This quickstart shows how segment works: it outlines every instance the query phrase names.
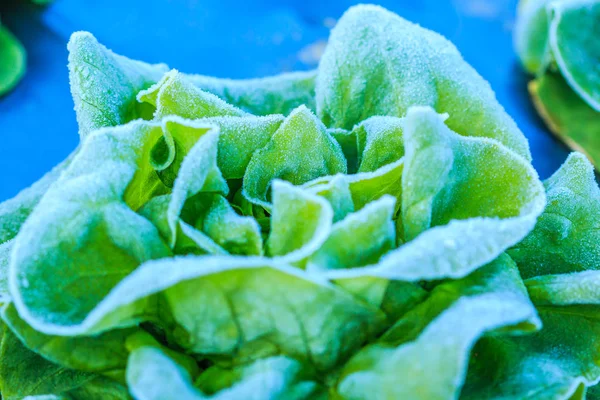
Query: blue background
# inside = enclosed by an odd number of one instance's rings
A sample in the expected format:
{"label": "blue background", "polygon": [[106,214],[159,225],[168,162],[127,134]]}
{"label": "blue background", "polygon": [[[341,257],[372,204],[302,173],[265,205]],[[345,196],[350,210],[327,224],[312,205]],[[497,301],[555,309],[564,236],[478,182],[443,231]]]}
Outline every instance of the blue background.
{"label": "blue background", "polygon": [[[21,84],[11,93],[0,99],[0,201],[13,196],[19,191],[28,186],[68,155],[78,144],[77,126],[69,89],[66,44],[71,33],[78,30],[89,30],[105,45],[120,54],[149,62],[163,62],[184,72],[207,74],[222,77],[240,78],[255,77],[293,70],[313,69],[316,65],[315,52],[329,36],[329,26],[350,6],[358,2],[315,0],[296,1],[170,0],[57,0],[46,8],[26,4],[0,5],[1,21],[20,38],[28,52],[28,72]],[[466,60],[490,82],[498,98],[529,139],[535,166],[542,178],[549,176],[566,158],[569,151],[549,134],[533,109],[526,90],[527,77],[520,70],[512,47],[512,31],[517,0],[380,0],[381,5],[427,28],[440,32],[456,44]]]}

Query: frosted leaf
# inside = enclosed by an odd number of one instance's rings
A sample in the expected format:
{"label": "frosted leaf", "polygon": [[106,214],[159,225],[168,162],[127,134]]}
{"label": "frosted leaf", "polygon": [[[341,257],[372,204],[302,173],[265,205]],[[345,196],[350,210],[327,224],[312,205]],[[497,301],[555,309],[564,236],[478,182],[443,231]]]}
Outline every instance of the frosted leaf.
{"label": "frosted leaf", "polygon": [[68,45],[69,55],[69,69],[72,95],[74,100],[80,136],[85,137],[96,128],[119,125],[141,117],[147,117],[152,114],[152,110],[137,103],[136,96],[139,91],[147,88],[155,83],[168,71],[168,67],[163,64],[150,65],[139,61],[131,60],[116,54],[99,43],[94,36],[87,32],[77,32],[72,35]]}
{"label": "frosted leaf", "polygon": [[[469,372],[460,397],[468,400],[507,399],[515,400],[527,398],[548,399],[573,399],[586,397],[580,397],[587,387],[596,385],[600,372],[597,362],[597,349],[600,326],[595,318],[573,309],[555,313],[542,308],[538,312],[543,326],[542,330],[530,335],[511,337],[484,337],[473,348]],[[586,399],[594,399],[588,395]]]}
{"label": "frosted leaf", "polygon": [[404,156],[404,139],[402,133],[402,129],[403,123],[402,119],[393,117],[379,117],[375,116],[365,120],[354,129],[357,138],[358,172],[372,172],[388,164],[395,162]]}
{"label": "frosted leaf", "polygon": [[306,188],[309,193],[318,195],[326,199],[331,206],[334,214],[333,217],[333,222],[338,222],[354,211],[354,206],[347,176],[339,174],[334,176],[329,180],[325,182],[314,181],[306,183],[303,187]]}
{"label": "frosted leaf", "polygon": [[[151,65],[115,54],[102,45],[89,32],[76,32],[72,36],[68,46],[71,89],[75,104],[80,135],[84,137],[97,128],[123,124],[138,118],[150,119],[155,109],[148,103],[140,103],[135,100],[138,92],[148,89],[159,81],[170,69],[164,64]],[[284,74],[267,78],[240,80],[222,79],[199,75],[177,74],[185,77],[184,80],[203,90],[212,93],[233,106],[258,115],[287,114],[300,105],[305,105],[314,110],[314,86],[316,71]]]}
{"label": "frosted leaf", "polygon": [[597,260],[597,256],[600,252],[600,190],[596,183],[593,168],[583,155],[573,152],[559,170],[544,182],[548,199],[548,203],[535,228],[524,240],[508,251],[519,266],[524,279],[553,274],[567,274],[589,270],[600,270],[600,265]]}
{"label": "frosted leaf", "polygon": [[149,201],[138,211],[140,215],[151,221],[158,230],[165,242],[169,243],[174,235],[176,240],[172,247],[174,254],[214,254],[223,255],[228,253],[223,248],[216,243],[208,236],[191,225],[192,221],[185,221],[180,216],[176,220],[175,232],[173,232],[169,224],[168,213],[169,206],[171,203],[171,195],[161,195],[153,198]]}
{"label": "frosted leaf", "polygon": [[249,255],[262,255],[262,240],[260,227],[254,218],[246,216],[239,216],[223,196],[216,195],[213,200],[204,218],[198,221],[197,225],[201,225],[201,230],[205,233],[230,254]]}
{"label": "frosted leaf", "polygon": [[380,198],[384,195],[390,195],[397,199],[396,208],[400,207],[402,192],[401,180],[404,168],[404,160],[401,159],[390,164],[388,164],[372,172],[363,172],[353,175],[347,177],[354,204],[356,210],[360,210],[371,202]]}
{"label": "frosted leaf", "polygon": [[[142,346],[132,352],[129,360],[127,372],[127,381],[133,395],[139,400],[179,399],[184,400],[259,400],[263,399],[280,400],[300,400],[310,398],[320,388],[303,373],[301,364],[295,360],[284,357],[276,357],[259,360],[252,364],[236,367],[231,371],[215,365],[200,377],[200,385],[193,381],[188,372],[167,355],[164,349],[157,346]],[[220,387],[223,381],[227,382],[231,386]],[[206,389],[210,389],[210,395],[205,394]]]}
{"label": "frosted leaf", "polygon": [[319,283],[301,270],[260,258],[221,257],[169,259],[149,266],[145,272],[154,274],[169,270],[167,282],[161,285],[176,322],[186,331],[179,344],[189,353],[218,355],[220,359],[241,363],[276,354],[288,355],[308,364],[319,370],[326,370],[337,364],[383,328],[383,315],[379,309],[363,303],[337,288],[325,283]]}
{"label": "frosted leaf", "polygon": [[333,216],[332,208],[324,198],[311,194],[306,190],[301,189],[282,181],[276,180],[273,184],[273,204],[271,220],[271,231],[267,243],[267,253],[271,256],[283,257],[286,262],[297,262],[305,259],[321,247],[330,234]]}
{"label": "frosted leaf", "polygon": [[215,94],[228,103],[240,108],[247,112],[257,115],[282,114],[287,115],[299,106],[304,105],[311,110],[315,111],[315,80],[317,73],[316,69],[315,71],[285,73],[275,76],[262,78],[237,80],[217,78],[199,75],[187,75],[188,79],[195,85],[201,89]]}
{"label": "frosted leaf", "polygon": [[359,210],[371,202],[376,200],[385,195],[389,195],[397,199],[396,209],[399,209],[401,200],[402,190],[401,179],[404,167],[404,159],[399,160],[384,166],[372,172],[363,172],[351,175],[344,175],[340,174],[333,176],[327,176],[318,178],[305,184],[304,187],[311,188],[323,187],[323,185],[331,185],[334,180],[342,180],[347,183],[352,199],[354,209]]}
{"label": "frosted leaf", "polygon": [[370,203],[359,211],[349,215],[344,219],[332,226],[330,235],[320,248],[308,259],[307,270],[351,268],[377,263],[381,257],[395,246],[395,228],[392,219],[394,215],[395,199],[388,195],[386,195]]}
{"label": "frosted leaf", "polygon": [[325,275],[333,279],[366,276],[412,281],[462,277],[494,259],[509,247],[517,243],[532,230],[545,205],[545,195],[536,173],[528,162],[496,141],[485,138],[467,138],[452,132],[444,123],[444,117],[436,114],[431,108],[410,108],[404,124],[404,132],[406,152],[402,177],[402,215],[398,220],[404,231],[405,244],[385,255],[378,264],[349,270],[326,271]]}
{"label": "frosted leaf", "polygon": [[[338,391],[343,398],[362,399],[380,398],[441,399],[455,399],[459,396],[469,363],[469,355],[474,344],[484,333],[493,332],[495,337],[507,332],[515,334],[533,331],[540,328],[540,322],[524,288],[515,265],[508,256],[504,255],[475,273],[461,280],[446,282],[434,289],[426,300],[408,313],[383,335],[378,343],[367,346],[355,355],[342,369]],[[398,376],[404,377],[402,384],[398,384]]]}
{"label": "frosted leaf", "polygon": [[217,153],[218,129],[204,129],[204,133],[194,145],[184,159],[179,170],[174,184],[170,203],[167,212],[168,222],[172,232],[170,243],[174,245],[176,241],[177,224],[186,200],[201,192],[212,192],[228,194],[228,187],[217,166]]}
{"label": "frosted leaf", "polygon": [[600,57],[600,42],[598,38],[600,34],[600,0],[579,0],[577,1],[559,1],[551,3],[549,11],[551,15],[549,42],[555,60],[562,74],[573,90],[593,109],[600,112],[600,69],[597,64]]}
{"label": "frosted leaf", "polygon": [[223,175],[227,179],[238,179],[243,177],[251,158],[255,151],[265,146],[280,126],[284,120],[284,117],[280,115],[270,115],[265,117],[245,116],[247,117],[223,117],[205,118],[201,121],[216,126],[220,129],[218,149],[217,163]]}
{"label": "frosted leaf", "polygon": [[[534,335],[499,341],[491,338],[483,340],[477,345],[478,361],[473,364],[464,391],[469,399],[483,399],[504,397],[521,398],[530,397],[533,392],[539,398],[568,398],[575,392],[596,384],[600,378],[600,369],[597,362],[599,345],[600,325],[596,317],[600,300],[600,274],[597,260],[598,250],[598,215],[600,211],[600,190],[597,186],[593,167],[582,154],[573,153],[556,173],[544,182],[548,203],[535,228],[522,242],[510,249],[509,253],[517,263],[531,299],[538,308],[544,329]],[[502,377],[500,384],[490,381],[489,376]],[[484,361],[492,357],[503,362],[488,363]]]}
{"label": "frosted leaf", "polygon": [[455,47],[442,36],[413,24],[378,6],[361,5],[349,8],[332,32],[327,48],[319,66],[316,89],[317,113],[327,126],[348,129],[373,115],[403,117],[410,106],[430,106],[440,113],[449,113],[448,127],[463,135],[494,138],[526,158],[530,159],[527,141],[514,122],[498,103],[488,83],[464,61]]}
{"label": "frosted leaf", "polygon": [[172,70],[166,74],[159,82],[146,90],[140,91],[137,95],[138,102],[150,104],[155,107],[154,116],[155,119],[160,119],[165,116],[174,115],[189,119],[197,119],[206,117],[223,116],[242,116],[247,113],[225,102],[213,94],[199,89],[190,82],[190,80],[176,70]]}
{"label": "frosted leaf", "polygon": [[290,182],[295,185],[300,185],[321,176],[346,172],[346,161],[339,145],[326,131],[322,123],[305,106],[300,106],[289,115],[270,140],[265,147],[256,151],[252,157],[245,174],[243,184],[244,194],[249,201],[270,208],[267,196],[271,183],[275,179],[282,179]]}
{"label": "frosted leaf", "polygon": [[[256,361],[250,364],[229,368],[214,366],[208,369],[194,382],[196,386],[205,392],[218,396],[222,396],[222,400],[237,398],[244,400],[248,399],[259,400],[267,398],[274,400],[301,400],[315,398],[319,398],[325,394],[325,388],[315,382],[316,378],[313,371],[305,364],[301,364],[296,360],[282,356],[275,356]],[[235,382],[233,387],[229,388],[229,382]]]}
{"label": "frosted leaf", "polygon": [[600,57],[600,46],[598,41],[600,14],[600,2],[596,0],[539,0],[535,1],[520,2],[515,39],[521,60],[527,70],[536,76],[528,87],[538,112],[550,130],[571,148],[584,153],[596,166],[600,165],[600,74],[597,61]]}
{"label": "frosted leaf", "polygon": [[[52,334],[73,334],[72,327],[79,325],[113,287],[145,260],[167,256],[170,252],[151,223],[131,210],[126,202],[127,193],[149,193],[161,182],[149,162],[149,150],[162,135],[161,126],[146,122],[137,122],[118,127],[100,130],[89,136],[69,166],[48,190],[15,239],[9,271],[9,285],[12,299],[21,317],[37,331]],[[39,283],[35,285],[25,285],[26,281]],[[138,320],[133,316],[130,323]]]}

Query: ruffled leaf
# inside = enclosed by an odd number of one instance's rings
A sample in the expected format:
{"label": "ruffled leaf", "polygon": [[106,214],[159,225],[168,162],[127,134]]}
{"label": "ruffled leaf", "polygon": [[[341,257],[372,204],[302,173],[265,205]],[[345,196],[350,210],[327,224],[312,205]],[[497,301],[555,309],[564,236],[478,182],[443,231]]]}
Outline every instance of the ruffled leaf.
{"label": "ruffled leaf", "polygon": [[600,190],[596,184],[593,167],[582,154],[572,153],[561,168],[544,183],[547,193],[548,203],[535,228],[523,241],[508,251],[517,263],[524,279],[551,274],[564,274],[600,269],[598,258],[600,251]]}
{"label": "ruffled leaf", "polygon": [[[380,339],[380,343],[368,346],[356,354],[343,368],[338,388],[341,397],[348,399],[395,398],[426,399],[453,399],[458,396],[466,373],[470,349],[484,333],[501,330],[506,332],[506,327],[513,327],[511,331],[517,333],[537,329],[540,325],[534,307],[530,303],[514,262],[504,255],[464,279],[445,283],[435,288],[427,300],[408,313]],[[403,377],[401,383],[397,382],[399,376]]]}
{"label": "ruffled leaf", "polygon": [[162,184],[150,161],[150,150],[162,136],[161,126],[143,122],[135,122],[121,127],[106,129],[88,137],[77,156],[48,191],[22,228],[15,240],[9,275],[11,296],[20,315],[35,329],[48,334],[73,334],[72,327],[80,324],[88,314],[110,291],[116,284],[145,260],[167,256],[170,252],[151,223],[131,210],[128,204],[139,202],[141,197],[149,196]]}
{"label": "ruffled leaf", "polygon": [[497,142],[486,138],[468,138],[455,134],[445,126],[443,118],[428,108],[412,108],[406,116],[404,129],[406,156],[397,163],[404,162],[402,178],[402,214],[398,221],[403,227],[405,244],[385,255],[378,264],[361,268],[327,271],[326,275],[333,279],[368,276],[411,281],[462,277],[494,259],[509,247],[517,243],[533,229],[537,217],[543,210],[545,203],[543,187],[529,163]]}
{"label": "ruffled leaf", "polygon": [[238,215],[227,201],[221,196],[215,196],[206,215],[202,221],[202,230],[218,244],[231,254],[248,255],[262,255],[262,240],[260,227],[254,218],[245,216]]}
{"label": "ruffled leaf", "polygon": [[333,222],[338,222],[354,211],[354,205],[347,176],[346,176],[340,174],[335,176],[330,180],[321,182],[317,181],[309,182],[303,186],[309,193],[318,195],[326,199],[332,208],[334,214],[333,217]]}
{"label": "ruffled leaf", "polygon": [[88,373],[64,368],[48,361],[26,348],[12,332],[3,326],[4,331],[0,347],[0,389],[3,399],[12,400],[20,400],[29,396],[60,394],[67,392],[80,386],[93,379],[96,375]]}
{"label": "ruffled leaf", "polygon": [[305,107],[301,106],[295,110],[289,115],[264,148],[257,150],[252,157],[245,174],[243,184],[244,194],[249,201],[264,206],[267,210],[270,206],[267,196],[271,183],[275,179],[283,179],[295,185],[299,185],[324,175],[332,175],[346,172],[346,162],[340,146],[329,134],[321,122]]}
{"label": "ruffled leaf", "polygon": [[[175,398],[184,400],[217,399],[245,400],[250,399],[308,399],[315,392],[316,384],[310,381],[298,381],[302,378],[300,365],[296,361],[282,357],[276,357],[258,361],[248,367],[241,367],[229,373],[229,378],[223,376],[226,372],[221,372],[214,377],[215,370],[210,370],[204,373],[218,379],[230,379],[235,381],[231,387],[219,388],[220,381],[210,381],[206,378],[200,377],[200,388],[196,388],[186,371],[176,364],[160,349],[153,347],[142,347],[131,353],[128,369],[128,383],[131,391],[135,398],[141,400],[155,400]],[[206,394],[201,390],[203,386],[212,389],[210,394]]]}
{"label": "ruffled leaf", "polygon": [[376,263],[381,257],[395,246],[395,228],[392,220],[394,213],[395,202],[393,197],[386,195],[378,200],[374,201],[359,211],[348,216],[343,220],[333,225],[330,235],[322,245],[309,259],[307,269],[310,270],[348,268],[363,266]]}
{"label": "ruffled leaf", "polygon": [[86,137],[89,133],[98,128],[123,124],[138,118],[147,118],[152,115],[152,108],[136,103],[136,96],[138,92],[147,88],[156,83],[168,71],[168,67],[163,64],[150,65],[139,61],[135,61],[116,54],[99,43],[94,36],[86,32],[77,32],[72,35],[68,45],[69,55],[69,68],[72,93],[81,137]]}
{"label": "ruffled leaf", "polygon": [[382,8],[370,5],[361,5],[350,8],[342,17],[332,32],[327,48],[320,62],[316,88],[317,113],[327,126],[348,129],[372,116],[386,116],[403,117],[411,106],[432,106],[438,113],[449,113],[448,127],[463,135],[494,138],[527,159],[530,157],[527,141],[514,122],[498,103],[489,85],[464,61],[455,47],[443,37],[413,24]]}
{"label": "ruffled leaf", "polygon": [[176,70],[173,70],[168,73],[157,83],[146,90],[140,91],[137,95],[137,100],[141,103],[145,102],[155,107],[154,116],[155,119],[160,119],[165,116],[174,115],[189,119],[197,119],[206,117],[225,116],[242,116],[246,114],[243,111],[227,103],[211,93],[202,90],[193,85],[185,76]]}
{"label": "ruffled leaf", "polygon": [[358,172],[372,172],[388,164],[394,163],[404,156],[403,120],[399,118],[389,117],[371,117],[357,126],[354,130],[357,137],[358,155],[359,165]]}
{"label": "ruffled leaf", "polygon": [[45,335],[33,329],[20,317],[13,304],[7,304],[2,311],[2,319],[10,329],[29,349],[56,364],[70,369],[88,372],[105,373],[115,377],[124,376],[128,352],[125,346],[125,339],[133,333],[135,329],[114,330],[97,336],[70,337]]}
{"label": "ruffled leaf", "polygon": [[312,195],[306,191],[295,187],[286,182],[277,180],[273,182],[273,207],[271,221],[271,231],[267,243],[268,255],[273,256],[282,256],[288,262],[300,261],[310,256],[321,247],[330,234],[332,224],[333,212],[328,202],[320,196]]}
{"label": "ruffled leaf", "polygon": [[267,144],[284,120],[284,117],[280,115],[270,115],[265,117],[256,117],[252,116],[242,117],[225,117],[205,118],[202,122],[218,126],[220,130],[218,148],[217,163],[225,179],[236,179],[243,178],[247,167],[253,154],[257,150],[262,148]]}
{"label": "ruffled leaf", "polygon": [[276,76],[253,79],[237,80],[216,78],[202,75],[188,75],[189,80],[200,89],[213,93],[228,103],[256,115],[282,114],[286,116],[299,106],[304,105],[311,110],[315,111],[315,79],[318,71],[284,73]]}
{"label": "ruffled leaf", "polygon": [[[384,317],[380,311],[359,301],[335,287],[314,281],[310,276],[295,268],[277,265],[267,260],[258,258],[232,258],[205,257],[158,261],[141,268],[128,279],[128,284],[145,284],[147,290],[164,290],[174,318],[183,330],[175,332],[179,344],[189,352],[218,358],[222,362],[229,360],[235,363],[278,354],[284,354],[306,362],[318,370],[325,371],[336,365],[374,335],[381,330]],[[125,290],[125,284],[120,289]]]}
{"label": "ruffled leaf", "polygon": [[538,308],[544,329],[534,335],[520,338],[485,338],[475,349],[477,356],[472,359],[470,374],[463,394],[465,398],[474,399],[500,398],[517,399],[525,398],[552,399],[581,398],[586,386],[595,385],[600,378],[598,343],[600,328],[598,313],[600,301],[600,274],[597,261],[598,247],[596,217],[600,211],[600,191],[595,181],[593,168],[583,155],[574,153],[570,156],[562,167],[545,182],[548,204],[533,232],[510,252],[517,262],[531,298]]}
{"label": "ruffled leaf", "polygon": [[575,92],[594,110],[600,112],[600,70],[597,63],[600,58],[600,42],[598,38],[600,34],[600,0],[580,0],[578,1],[561,1],[551,3],[550,7],[551,19],[549,35],[549,43],[555,60],[563,76]]}

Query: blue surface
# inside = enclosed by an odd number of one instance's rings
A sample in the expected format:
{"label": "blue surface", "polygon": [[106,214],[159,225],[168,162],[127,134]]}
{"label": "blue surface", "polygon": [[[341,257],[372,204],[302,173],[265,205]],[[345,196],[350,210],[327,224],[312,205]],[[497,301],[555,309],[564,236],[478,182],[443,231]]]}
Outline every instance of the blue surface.
{"label": "blue surface", "polygon": [[[150,62],[163,62],[182,71],[234,78],[254,77],[286,71],[314,68],[316,64],[302,55],[305,47],[328,38],[330,20],[336,19],[350,6],[359,2],[311,0],[299,1],[161,0],[57,0],[46,9],[28,5],[0,6],[2,20],[23,42],[28,52],[28,74],[15,91],[0,99],[0,170],[4,172],[0,189],[0,201],[10,197],[32,183],[71,152],[78,143],[77,126],[69,89],[66,44],[71,33],[78,30],[89,30],[104,44],[120,54]],[[551,174],[565,159],[569,151],[548,133],[533,109],[526,91],[527,78],[519,69],[513,50],[511,37],[517,0],[404,0],[400,1],[380,1],[381,5],[425,27],[440,32],[456,44],[466,60],[490,82],[499,100],[513,117],[530,141],[535,167],[543,179]]]}

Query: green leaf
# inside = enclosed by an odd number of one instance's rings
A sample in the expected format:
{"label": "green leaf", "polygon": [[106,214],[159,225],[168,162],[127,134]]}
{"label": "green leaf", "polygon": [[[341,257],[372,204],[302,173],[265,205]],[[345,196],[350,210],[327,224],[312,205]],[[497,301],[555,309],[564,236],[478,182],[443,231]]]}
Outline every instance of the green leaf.
{"label": "green leaf", "polygon": [[131,353],[141,348],[148,347],[153,347],[159,349],[163,352],[188,374],[193,379],[197,378],[200,373],[200,369],[196,360],[191,356],[172,349],[160,343],[149,333],[140,329],[139,331],[127,338],[126,346]]}
{"label": "green leaf", "polygon": [[326,371],[338,364],[381,330],[385,318],[381,311],[322,281],[315,281],[312,276],[297,269],[260,258],[219,257],[180,258],[153,262],[146,268],[140,268],[128,282],[147,282],[150,278],[156,286],[153,290],[163,288],[174,317],[182,330],[176,332],[179,344],[189,352],[214,357],[222,362],[229,361],[238,363],[279,354],[287,355],[308,363],[319,371]]}
{"label": "green leaf", "polygon": [[191,198],[201,192],[213,192],[227,194],[229,189],[217,166],[217,145],[219,131],[216,129],[211,130],[204,127],[204,131],[185,157],[180,167],[174,183],[172,195],[167,211],[168,223],[172,233],[170,242],[173,247],[176,241],[177,226],[181,212],[187,199]]}
{"label": "green leaf", "polygon": [[240,117],[225,117],[205,118],[201,121],[218,126],[220,130],[218,148],[217,163],[225,179],[236,179],[243,178],[247,167],[254,152],[259,149],[265,146],[283,122],[284,117],[280,115],[270,115],[265,117],[256,117],[252,116]]}
{"label": "green leaf", "polygon": [[207,370],[195,381],[195,385],[208,394],[217,394],[217,396],[233,395],[235,394],[245,399],[247,395],[257,399],[312,399],[324,394],[321,388],[312,380],[316,379],[313,372],[295,360],[281,356],[259,360],[251,364],[228,369],[217,366],[213,366]]}
{"label": "green leaf", "polygon": [[249,255],[262,255],[262,240],[260,227],[254,218],[245,216],[239,216],[224,197],[216,195],[213,200],[206,215],[202,221],[198,221],[201,225],[202,231],[230,254]]}
{"label": "green leaf", "polygon": [[85,137],[94,130],[101,127],[116,126],[138,118],[147,118],[152,115],[152,108],[136,103],[136,96],[138,92],[149,87],[158,81],[168,71],[168,67],[163,64],[150,65],[139,61],[131,60],[116,54],[99,43],[94,36],[87,32],[77,32],[72,35],[68,45],[69,55],[69,68],[72,93],[81,137]]}
{"label": "green leaf", "polygon": [[486,262],[490,261],[507,248],[521,239],[533,228],[536,218],[543,210],[545,203],[543,187],[528,162],[495,141],[481,138],[465,138],[453,132],[444,124],[445,118],[428,108],[411,108],[405,120],[406,154],[403,181],[402,215],[406,239],[411,240],[431,227],[448,224],[452,220],[473,220],[471,234],[476,234],[477,225],[481,224],[483,228],[496,224],[499,236],[508,229],[513,237],[504,238],[513,242],[507,245],[501,242],[496,245],[500,248]]}
{"label": "green leaf", "polygon": [[299,185],[324,175],[332,175],[346,172],[346,162],[340,146],[327,132],[322,123],[305,106],[300,106],[289,115],[264,148],[257,150],[252,157],[243,180],[243,189],[245,197],[250,201],[269,209],[270,205],[267,196],[271,183],[275,179],[282,179],[290,182],[295,185]]}
{"label": "green leaf", "polygon": [[[539,322],[534,307],[530,303],[514,262],[504,254],[493,262],[461,280],[446,282],[434,289],[427,300],[409,312],[375,344],[366,347],[357,353],[343,368],[337,389],[344,399],[398,398],[423,399],[453,399],[458,397],[466,373],[470,349],[485,332],[501,332],[517,333],[526,332],[539,328]],[[398,382],[399,375],[403,381]]]}
{"label": "green leaf", "polygon": [[411,106],[432,106],[438,113],[449,113],[448,126],[461,135],[494,138],[527,159],[531,159],[527,141],[514,122],[498,103],[488,83],[464,61],[455,47],[448,41],[439,35],[415,25],[380,7],[369,5],[359,5],[349,9],[334,28],[320,63],[316,87],[317,113],[327,126],[348,129],[372,116],[386,116],[403,117]]}
{"label": "green leaf", "polygon": [[379,117],[375,116],[364,121],[354,129],[357,139],[359,165],[358,172],[372,172],[384,166],[395,162],[401,159],[404,155],[404,140],[402,132],[403,128],[403,119],[392,117]]}
{"label": "green leaf", "polygon": [[550,3],[550,11],[552,16],[549,34],[549,42],[556,62],[563,76],[575,92],[593,109],[600,112],[600,70],[597,63],[600,58],[600,42],[597,38],[600,34],[600,0],[579,0],[577,1],[566,1]]}
{"label": "green leaf", "polygon": [[288,262],[294,262],[304,260],[320,248],[328,237],[331,231],[333,212],[328,202],[320,196],[314,195],[305,190],[293,186],[283,181],[277,180],[273,182],[273,207],[271,221],[271,231],[267,243],[267,253],[274,257],[281,257]]}
{"label": "green leaf", "polygon": [[560,74],[550,72],[529,83],[529,90],[537,110],[546,123],[550,130],[570,148],[585,154],[596,167],[600,166],[600,112],[593,109],[575,93]]}
{"label": "green leaf", "polygon": [[107,373],[114,377],[124,375],[127,357],[129,353],[125,347],[125,339],[135,331],[135,329],[114,330],[97,336],[89,336],[71,337],[46,335],[35,330],[24,321],[18,314],[13,304],[7,304],[2,310],[2,319],[17,337],[32,351],[52,362],[66,368],[88,372]]}
{"label": "green leaf", "polygon": [[403,160],[404,170],[402,177],[402,214],[399,220],[403,227],[405,244],[387,253],[378,264],[362,268],[331,270],[323,273],[331,279],[337,279],[367,276],[409,281],[440,279],[449,277],[460,278],[494,259],[509,247],[517,243],[532,230],[545,205],[544,190],[529,162],[496,141],[485,138],[467,138],[450,131],[444,124],[444,119],[429,108],[411,108],[405,120],[404,131],[406,154]]}
{"label": "green leaf", "polygon": [[326,199],[332,208],[334,214],[333,217],[333,222],[338,222],[354,211],[354,205],[347,176],[339,174],[333,177],[329,180],[324,182],[314,181],[309,182],[302,186],[307,192],[317,195]]}
{"label": "green leaf", "polygon": [[[176,230],[172,231],[168,218],[168,210],[171,203],[171,195],[155,196],[139,210],[140,215],[146,218],[154,224],[158,230],[161,236],[166,242],[170,242],[174,236],[176,241],[172,247],[174,254],[228,254],[225,250],[205,234],[193,226],[194,222],[189,221],[187,222],[178,217],[176,219]],[[192,205],[196,205],[194,200]]]}
{"label": "green leaf", "polygon": [[140,91],[137,95],[137,100],[141,103],[145,102],[155,107],[154,118],[160,119],[166,116],[175,115],[190,119],[197,119],[206,117],[225,116],[244,116],[246,113],[222,100],[213,94],[202,90],[193,85],[184,75],[175,70],[171,70],[157,83],[146,90]]}
{"label": "green leaf", "polygon": [[10,33],[6,27],[0,25],[0,96],[4,95],[14,88],[22,78],[26,70],[26,52],[22,45],[15,36]]}
{"label": "green leaf", "polygon": [[237,80],[217,78],[199,75],[188,75],[189,80],[200,89],[213,93],[228,103],[236,106],[247,112],[257,115],[281,114],[288,115],[299,106],[304,105],[311,110],[315,111],[315,79],[318,71],[284,73],[276,76],[254,79]]}
{"label": "green leaf", "polygon": [[395,246],[395,228],[392,220],[394,212],[395,202],[393,197],[386,195],[377,200],[370,203],[358,212],[349,215],[343,220],[333,225],[330,235],[320,248],[309,258],[307,267],[308,271],[315,270],[351,268],[377,263],[381,257]]}
{"label": "green leaf", "polygon": [[554,0],[520,0],[517,15],[514,34],[514,41],[516,50],[522,64],[525,69],[532,74],[536,74],[543,71],[551,60],[551,55],[548,40],[550,16],[547,11],[547,6]]}
{"label": "green leaf", "polygon": [[[128,125],[99,131],[88,137],[77,156],[48,191],[22,228],[15,240],[9,275],[9,281],[11,296],[21,317],[37,330],[49,334],[73,334],[93,328],[84,322],[89,314],[113,287],[145,260],[167,256],[170,252],[153,225],[130,209],[127,204],[128,197],[138,201],[140,196],[149,196],[160,181],[150,162],[150,149],[162,135],[162,126],[143,122],[136,122]],[[127,321],[131,325],[140,319],[138,315]]]}
{"label": "green leaf", "polygon": [[509,254],[518,263],[523,279],[552,274],[564,274],[600,269],[598,262],[598,255],[600,251],[600,233],[598,229],[600,224],[600,190],[596,184],[593,168],[583,155],[573,152],[557,172],[544,182],[548,199],[548,203],[535,228],[524,240],[509,250]]}
{"label": "green leaf", "polygon": [[[137,94],[157,83],[169,69],[165,64],[152,65],[130,59],[116,54],[102,45],[89,32],[76,32],[72,36],[68,46],[71,87],[81,136],[84,137],[97,128],[123,124],[138,118],[150,119],[156,109],[148,103],[140,103],[136,101]],[[314,84],[316,71],[285,74],[261,79],[238,80],[222,79],[198,75],[185,75],[185,80],[204,91],[212,93],[233,106],[258,115],[287,114],[300,105],[305,105],[314,111]]]}
{"label": "green leaf", "polygon": [[[207,386],[217,392],[208,396],[195,386],[187,373],[158,348],[146,346],[140,348],[131,353],[128,369],[128,383],[133,395],[140,400],[168,399],[175,398],[184,400],[217,399],[294,399],[308,399],[315,390],[315,383],[308,381],[296,381],[302,378],[299,365],[296,361],[281,357],[277,357],[258,361],[250,366],[241,368],[231,372],[218,371],[216,379],[236,379],[231,387],[219,387],[220,382],[211,382],[201,378],[201,386]],[[213,375],[216,371],[208,370],[207,374]],[[224,374],[231,375],[224,378]]]}
{"label": "green leaf", "polygon": [[594,385],[600,376],[597,347],[600,334],[600,323],[597,318],[597,310],[593,313],[583,313],[581,308],[556,308],[549,310],[543,308],[538,310],[544,327],[539,333],[520,337],[486,337],[479,342],[472,351],[478,356],[472,358],[467,379],[461,398],[470,400],[491,399],[532,399],[536,400],[557,399],[582,399],[581,395],[576,395],[585,386]]}
{"label": "green leaf", "polygon": [[397,200],[396,208],[399,209],[402,195],[402,189],[401,180],[404,167],[404,158],[393,163],[388,164],[372,172],[363,172],[351,175],[344,175],[340,174],[333,176],[329,176],[318,178],[305,184],[304,187],[310,188],[325,185],[333,185],[335,180],[338,180],[346,182],[350,191],[354,210],[360,210],[371,202],[376,200],[385,195],[389,195],[393,197]]}
{"label": "green leaf", "polygon": [[28,396],[59,394],[76,388],[94,378],[93,374],[67,369],[52,363],[26,348],[12,332],[3,326],[4,331],[0,348],[0,389],[3,399],[10,400],[20,400]]}
{"label": "green leaf", "polygon": [[600,328],[598,313],[600,282],[597,259],[598,249],[596,217],[600,211],[600,190],[596,184],[593,168],[582,154],[573,153],[555,174],[545,181],[548,203],[533,232],[510,252],[519,266],[531,299],[538,308],[544,329],[534,335],[520,338],[485,338],[476,348],[477,357],[471,360],[471,371],[463,394],[465,398],[479,399],[494,398],[520,399],[524,398],[545,399],[581,398],[582,387],[596,384],[600,378],[598,343]]}

